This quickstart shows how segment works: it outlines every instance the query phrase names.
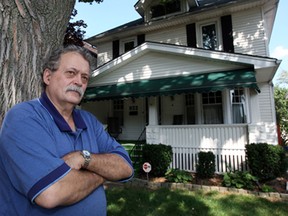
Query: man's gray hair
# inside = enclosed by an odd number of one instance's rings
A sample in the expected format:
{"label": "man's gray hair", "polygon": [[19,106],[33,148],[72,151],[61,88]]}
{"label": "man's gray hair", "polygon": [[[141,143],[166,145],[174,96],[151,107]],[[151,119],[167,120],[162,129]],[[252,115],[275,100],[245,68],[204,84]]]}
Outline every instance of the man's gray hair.
{"label": "man's gray hair", "polygon": [[90,70],[89,72],[91,73],[93,69],[92,67],[94,66],[95,59],[87,49],[83,47],[74,45],[67,45],[69,46],[59,48],[53,51],[50,56],[47,60],[43,67],[43,70],[41,74],[42,78],[42,86],[44,90],[46,87],[46,85],[43,80],[43,74],[46,68],[52,71],[53,72],[57,71],[59,67],[60,61],[61,56],[66,53],[73,52],[79,53],[89,64]]}

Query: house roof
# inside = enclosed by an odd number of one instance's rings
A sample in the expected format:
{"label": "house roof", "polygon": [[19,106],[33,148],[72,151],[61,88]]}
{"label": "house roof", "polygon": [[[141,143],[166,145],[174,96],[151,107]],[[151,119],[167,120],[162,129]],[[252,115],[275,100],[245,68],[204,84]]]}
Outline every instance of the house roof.
{"label": "house roof", "polygon": [[[240,10],[245,10],[254,7],[263,6],[264,15],[267,31],[267,36],[269,41],[272,30],[277,9],[278,0],[217,0],[200,0],[196,1],[192,0],[188,0],[190,3],[190,11],[169,16],[169,22],[167,22],[167,17],[164,17],[145,21],[143,17],[133,21],[124,24],[86,39],[86,41],[94,45],[101,42],[110,41],[129,36],[144,33],[162,28],[167,28],[172,27],[180,24],[178,23],[188,24],[199,19],[199,14],[201,14],[201,19],[205,19],[205,15],[211,18],[211,16],[218,16],[230,14]],[[151,0],[139,0],[134,6],[137,12],[140,6],[143,10],[143,4],[146,8],[150,4]],[[217,11],[217,13],[211,13],[211,11]],[[190,2],[198,2],[194,4]]]}

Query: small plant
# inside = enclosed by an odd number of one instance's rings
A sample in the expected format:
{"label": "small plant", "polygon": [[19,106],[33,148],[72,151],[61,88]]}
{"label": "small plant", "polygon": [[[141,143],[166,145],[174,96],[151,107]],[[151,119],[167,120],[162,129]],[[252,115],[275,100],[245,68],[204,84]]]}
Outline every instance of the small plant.
{"label": "small plant", "polygon": [[198,155],[198,163],[196,168],[197,172],[197,176],[203,178],[208,178],[213,177],[213,176],[215,172],[215,154],[214,156],[213,152],[210,151],[208,152],[199,152]]}
{"label": "small plant", "polygon": [[188,172],[183,170],[175,169],[170,169],[165,173],[165,177],[169,183],[170,182],[183,183],[191,182],[193,178],[191,174]]}
{"label": "small plant", "polygon": [[236,171],[234,172],[228,172],[224,174],[222,185],[226,187],[234,187],[240,189],[254,189],[254,188],[258,182],[258,179],[254,176],[249,173],[250,172],[244,171]]}
{"label": "small plant", "polygon": [[274,191],[273,188],[265,184],[261,186],[261,191],[264,192],[273,192]]}

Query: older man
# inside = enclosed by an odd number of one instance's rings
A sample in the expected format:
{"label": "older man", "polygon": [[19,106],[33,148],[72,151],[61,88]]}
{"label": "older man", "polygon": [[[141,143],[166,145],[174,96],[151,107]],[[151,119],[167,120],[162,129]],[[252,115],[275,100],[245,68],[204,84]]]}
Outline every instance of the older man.
{"label": "older man", "polygon": [[88,84],[91,70],[90,55],[83,47],[69,46],[53,53],[45,65],[42,76],[44,90],[40,98],[15,105],[7,114],[3,123],[0,134],[0,215],[64,215],[106,215],[106,199],[103,184],[106,180],[115,181],[125,181],[133,176],[133,170],[129,156],[122,146],[118,143],[105,132],[100,122],[90,113],[75,108],[80,102]]}

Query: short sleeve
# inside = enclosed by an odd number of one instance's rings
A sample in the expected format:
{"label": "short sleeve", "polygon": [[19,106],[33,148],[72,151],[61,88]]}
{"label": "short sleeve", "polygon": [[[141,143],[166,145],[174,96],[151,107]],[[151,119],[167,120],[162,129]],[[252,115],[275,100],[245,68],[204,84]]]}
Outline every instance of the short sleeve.
{"label": "short sleeve", "polygon": [[46,122],[45,116],[41,115],[32,105],[25,103],[16,106],[10,110],[6,116],[2,126],[0,137],[0,155],[5,166],[6,171],[14,186],[19,192],[28,197],[31,201],[42,191],[50,185],[60,179],[70,171],[70,167],[64,163],[57,153],[57,150],[54,144],[53,133],[45,122]]}

